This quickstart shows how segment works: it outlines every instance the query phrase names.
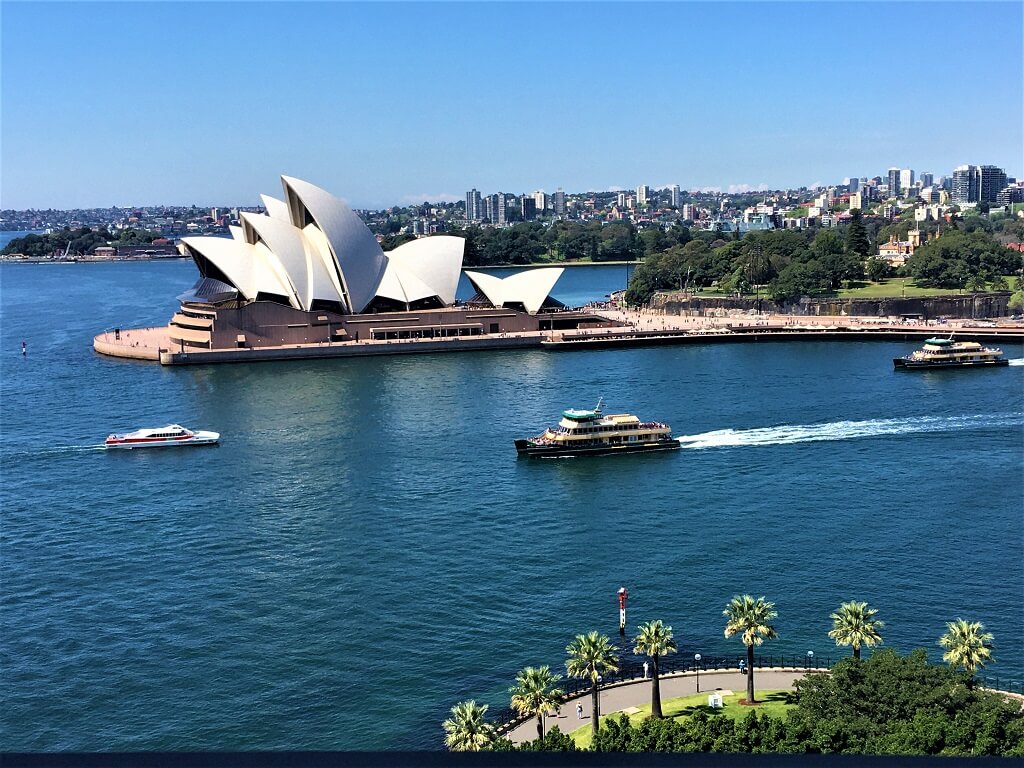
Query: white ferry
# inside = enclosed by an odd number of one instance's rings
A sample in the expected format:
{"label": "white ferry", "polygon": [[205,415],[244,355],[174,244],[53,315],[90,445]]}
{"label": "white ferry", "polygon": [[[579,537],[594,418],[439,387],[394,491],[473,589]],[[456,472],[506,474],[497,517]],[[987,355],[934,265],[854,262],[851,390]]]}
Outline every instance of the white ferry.
{"label": "white ferry", "polygon": [[514,440],[518,456],[539,457],[557,457],[672,450],[680,448],[680,443],[671,436],[671,428],[666,424],[659,422],[641,422],[637,416],[629,414],[602,415],[600,400],[593,410],[570,409],[563,411],[563,417],[556,427],[548,429],[536,438]]}
{"label": "white ferry", "polygon": [[976,367],[1004,366],[1009,364],[1009,360],[1004,357],[1001,348],[986,347],[977,342],[963,341],[955,341],[951,338],[933,338],[927,339],[923,348],[905,356],[892,359],[896,370],[911,370],[941,368]]}
{"label": "white ferry", "polygon": [[119,434],[112,434],[107,437],[104,444],[105,448],[123,448],[127,449],[195,445],[208,445],[217,443],[219,439],[219,433],[210,431],[190,430],[175,424],[163,427],[140,429],[129,433]]}

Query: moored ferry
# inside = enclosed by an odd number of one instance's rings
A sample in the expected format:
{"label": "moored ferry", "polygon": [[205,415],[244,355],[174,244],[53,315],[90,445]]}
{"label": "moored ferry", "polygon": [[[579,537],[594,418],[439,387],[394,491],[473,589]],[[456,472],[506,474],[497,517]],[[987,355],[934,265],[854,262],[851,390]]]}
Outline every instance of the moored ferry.
{"label": "moored ferry", "polygon": [[911,370],[941,368],[1006,366],[1010,363],[1000,348],[982,346],[979,342],[955,341],[951,338],[931,338],[926,340],[923,348],[905,356],[892,359],[896,370]]}
{"label": "moored ferry", "polygon": [[564,411],[559,424],[535,438],[514,440],[518,456],[539,457],[558,457],[672,450],[680,448],[680,443],[671,436],[671,428],[666,424],[659,422],[641,422],[637,416],[630,414],[617,414],[603,415],[600,401],[593,410],[568,409]]}
{"label": "moored ferry", "polygon": [[127,433],[110,435],[105,439],[104,448],[122,448],[127,449],[157,447],[172,447],[190,445],[208,445],[217,443],[220,435],[216,432],[197,430],[193,431],[176,424],[158,428],[146,428]]}

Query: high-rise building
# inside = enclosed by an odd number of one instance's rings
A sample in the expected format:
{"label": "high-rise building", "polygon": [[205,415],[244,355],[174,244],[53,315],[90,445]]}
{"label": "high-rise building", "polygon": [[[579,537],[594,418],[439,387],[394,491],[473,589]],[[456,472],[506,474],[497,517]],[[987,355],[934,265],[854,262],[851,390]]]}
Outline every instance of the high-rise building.
{"label": "high-rise building", "polygon": [[466,220],[470,223],[480,221],[482,217],[482,204],[480,192],[473,188],[466,195]]}
{"label": "high-rise building", "polygon": [[500,192],[494,195],[495,201],[495,217],[492,221],[499,226],[504,226],[507,222],[507,201],[505,193]]}
{"label": "high-rise building", "polygon": [[933,174],[929,172],[921,172],[920,177],[921,186],[924,187],[930,186],[933,184],[934,180]]}
{"label": "high-rise building", "polygon": [[847,185],[850,192],[853,193],[857,192],[859,188],[859,179],[856,177],[852,177],[847,180]]}
{"label": "high-rise building", "polygon": [[954,169],[952,180],[952,201],[956,204],[970,204],[979,202],[979,192],[980,174],[978,166],[968,165],[963,165]]}
{"label": "high-rise building", "polygon": [[524,194],[521,198],[521,212],[524,221],[529,221],[535,219],[537,212],[536,201],[534,197]]}
{"label": "high-rise building", "polygon": [[680,214],[683,220],[688,220],[692,221],[696,220],[697,214],[695,206],[692,204],[684,204],[681,208]]}
{"label": "high-rise building", "polygon": [[636,200],[638,205],[642,206],[648,204],[648,201],[650,190],[649,186],[645,185],[641,185],[636,188]]}
{"label": "high-rise building", "polygon": [[564,191],[559,187],[554,194],[552,203],[555,214],[561,216],[565,214],[566,206],[566,197]]}
{"label": "high-rise building", "polygon": [[676,185],[672,185],[670,192],[670,205],[674,208],[678,208],[680,203],[680,188],[678,184],[674,184]]}
{"label": "high-rise building", "polygon": [[619,192],[617,195],[617,206],[621,209],[626,206],[626,202],[627,196],[625,192]]}
{"label": "high-rise building", "polygon": [[906,194],[914,185],[914,171],[911,169],[900,169],[900,176],[899,187],[901,193]]}
{"label": "high-rise building", "polygon": [[900,191],[900,168],[889,168],[887,172],[888,180],[888,193],[890,197],[897,197]]}
{"label": "high-rise building", "polygon": [[532,195],[535,202],[537,212],[541,213],[548,208],[548,197],[544,191],[535,191]]}
{"label": "high-rise building", "polygon": [[995,166],[989,165],[981,165],[979,169],[978,201],[986,203],[997,203],[998,195],[1007,185],[1007,177],[1004,170]]}

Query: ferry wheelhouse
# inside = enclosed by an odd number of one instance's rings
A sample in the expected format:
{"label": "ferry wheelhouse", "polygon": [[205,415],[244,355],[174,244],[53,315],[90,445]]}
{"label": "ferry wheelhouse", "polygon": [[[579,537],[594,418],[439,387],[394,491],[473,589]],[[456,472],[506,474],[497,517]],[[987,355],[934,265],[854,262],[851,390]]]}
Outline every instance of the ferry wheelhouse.
{"label": "ferry wheelhouse", "polygon": [[617,414],[603,415],[600,402],[593,410],[568,409],[564,411],[559,424],[535,438],[514,440],[518,456],[539,457],[557,457],[672,450],[680,449],[680,443],[670,435],[671,429],[667,424],[652,421],[642,422],[637,416],[630,414]]}
{"label": "ferry wheelhouse", "polygon": [[120,448],[127,449],[157,447],[171,447],[191,445],[208,445],[217,443],[220,435],[216,432],[198,430],[194,431],[175,424],[157,428],[146,428],[123,434],[112,434],[107,437],[104,444],[105,448]]}
{"label": "ferry wheelhouse", "polygon": [[1000,348],[982,346],[979,342],[955,341],[951,338],[931,338],[926,340],[923,348],[905,356],[892,359],[896,370],[912,370],[942,368],[975,367],[1004,366],[1010,364]]}

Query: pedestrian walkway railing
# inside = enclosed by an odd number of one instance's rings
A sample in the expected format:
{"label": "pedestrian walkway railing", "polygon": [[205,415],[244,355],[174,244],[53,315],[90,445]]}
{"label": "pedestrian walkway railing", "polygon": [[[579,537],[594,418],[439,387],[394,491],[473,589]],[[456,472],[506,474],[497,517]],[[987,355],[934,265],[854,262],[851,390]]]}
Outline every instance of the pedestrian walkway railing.
{"label": "pedestrian walkway railing", "polygon": [[975,681],[981,686],[996,691],[1024,695],[1024,680],[1020,679],[1013,679],[997,676],[975,676]]}
{"label": "pedestrian walkway railing", "polygon": [[[659,676],[664,676],[679,673],[731,670],[744,671],[748,662],[745,654],[701,658],[700,663],[690,658],[672,655],[659,659]],[[838,659],[802,656],[771,655],[765,656],[759,655],[754,657],[754,668],[830,670]],[[619,671],[601,675],[600,685],[602,689],[610,685],[645,678],[643,658],[638,657],[620,658]],[[488,721],[501,732],[506,732],[532,717],[524,717],[509,707],[488,711]],[[591,688],[590,679],[567,678],[560,681],[557,687],[563,691],[562,702],[590,693]],[[648,673],[646,677],[650,676],[651,669],[648,661]]]}

